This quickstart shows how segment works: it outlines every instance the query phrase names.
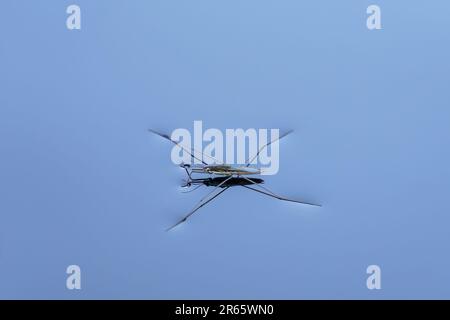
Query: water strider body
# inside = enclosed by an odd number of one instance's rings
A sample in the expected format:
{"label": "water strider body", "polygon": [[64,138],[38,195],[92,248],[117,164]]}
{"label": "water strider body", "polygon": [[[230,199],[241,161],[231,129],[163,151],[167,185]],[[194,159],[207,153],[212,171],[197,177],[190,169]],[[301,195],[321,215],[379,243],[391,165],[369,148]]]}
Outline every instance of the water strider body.
{"label": "water strider body", "polygon": [[242,166],[233,166],[225,164],[213,164],[209,165],[204,165],[200,167],[191,167],[191,171],[195,173],[201,173],[221,175],[225,176],[236,175],[250,175],[261,174],[261,170],[258,168],[254,168]]}

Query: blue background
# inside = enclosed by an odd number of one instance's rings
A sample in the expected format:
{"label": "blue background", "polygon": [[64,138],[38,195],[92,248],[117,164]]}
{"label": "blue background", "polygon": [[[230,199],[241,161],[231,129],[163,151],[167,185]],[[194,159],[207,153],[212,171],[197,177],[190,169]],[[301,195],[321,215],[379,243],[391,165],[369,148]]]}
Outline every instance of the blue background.
{"label": "blue background", "polygon": [[[450,6],[449,1],[267,1],[255,0],[207,1],[75,1],[82,9],[82,30],[69,31],[66,27],[66,8],[72,1],[1,1],[0,13],[0,298],[154,298],[262,298],[279,299],[322,298],[450,298],[449,106]],[[202,120],[206,128],[293,128],[296,132],[281,142],[280,172],[266,180],[271,189],[284,195],[301,197],[324,204],[318,209],[277,201],[246,190],[231,189],[174,232],[163,232],[194,205],[206,190],[181,195],[178,186],[185,173],[170,162],[170,143],[145,131],[150,127],[163,129],[192,128],[193,120]],[[374,2],[382,8],[382,30],[369,31],[366,27],[366,7]],[[66,267],[72,263],[82,267],[82,290],[66,290]],[[373,263],[382,268],[382,290],[366,289],[366,268]]]}

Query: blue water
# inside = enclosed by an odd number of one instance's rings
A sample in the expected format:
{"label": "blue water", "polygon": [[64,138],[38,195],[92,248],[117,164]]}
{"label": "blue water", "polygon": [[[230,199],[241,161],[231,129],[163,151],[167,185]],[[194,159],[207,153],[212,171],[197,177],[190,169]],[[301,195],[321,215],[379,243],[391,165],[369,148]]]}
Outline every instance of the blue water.
{"label": "blue water", "polygon": [[[74,299],[81,298],[205,299],[400,298],[450,298],[450,201],[450,107],[450,26],[448,1],[265,1],[177,1],[39,1],[5,0],[0,7],[0,298]],[[279,128],[296,130],[280,142],[280,172],[266,178],[266,186],[278,193],[321,203],[323,208],[312,208],[269,198],[244,189],[232,188],[196,214],[189,222],[167,234],[164,230],[188,212],[207,190],[183,194],[178,189],[185,172],[170,161],[171,144],[147,132],[148,127],[161,129],[192,128],[193,120],[202,120],[206,128]],[[366,26],[366,7],[375,2],[382,10],[382,29],[369,31]],[[82,30],[66,29],[66,7],[74,2],[81,7]],[[66,267],[73,264],[81,266],[81,290],[66,289]],[[366,268],[373,263],[381,267],[381,290],[366,289]]]}

